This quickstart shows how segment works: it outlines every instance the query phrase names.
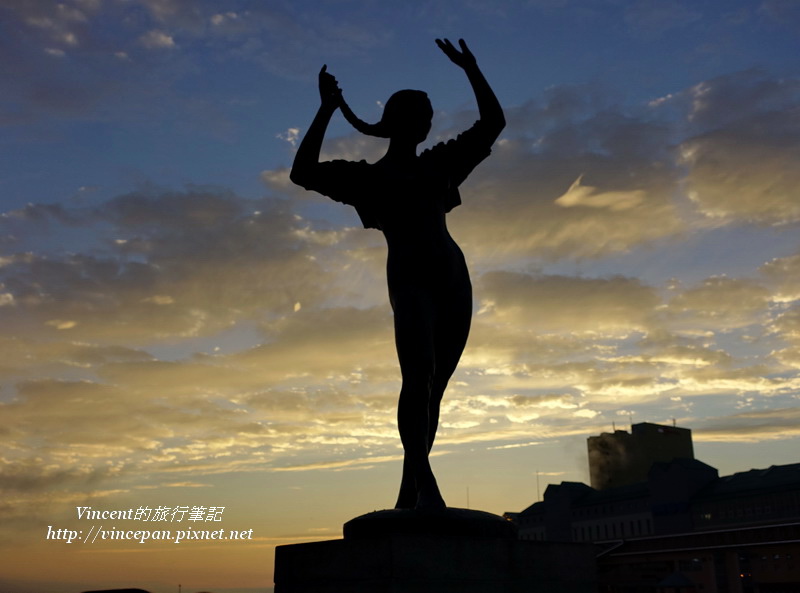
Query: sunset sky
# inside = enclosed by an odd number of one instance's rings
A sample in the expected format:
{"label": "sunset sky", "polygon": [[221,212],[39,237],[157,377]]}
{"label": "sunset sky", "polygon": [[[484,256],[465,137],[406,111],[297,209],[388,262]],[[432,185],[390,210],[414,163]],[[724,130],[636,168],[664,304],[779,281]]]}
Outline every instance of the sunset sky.
{"label": "sunset sky", "polygon": [[[428,1],[0,0],[0,589],[7,593],[76,593],[90,588],[139,587],[159,593],[266,591],[271,585],[275,545],[340,537],[345,520],[395,503],[402,452],[394,418],[399,379],[384,273],[385,243],[379,231],[362,229],[355,210],[290,184],[287,169],[319,102],[315,76],[324,63],[337,78],[351,106],[363,119],[376,122],[390,93],[408,87],[427,91],[436,110],[428,147],[467,128],[478,116],[466,77],[435,47],[435,37],[466,38],[505,109],[508,126],[493,150],[462,187],[462,203],[447,220],[471,267],[476,305],[470,340],[445,400],[433,465],[448,504],[500,513],[521,510],[538,499],[548,483],[588,480],[586,437],[639,422],[673,423],[693,430],[696,456],[725,474],[800,461],[800,2],[790,0],[446,0]],[[187,523],[77,520],[76,505],[110,510],[143,507],[226,507],[218,522],[193,522],[194,529],[254,530],[250,541],[154,542],[46,540],[48,528],[186,529]],[[323,150],[325,158],[378,159],[386,143],[358,135],[336,114]]]}

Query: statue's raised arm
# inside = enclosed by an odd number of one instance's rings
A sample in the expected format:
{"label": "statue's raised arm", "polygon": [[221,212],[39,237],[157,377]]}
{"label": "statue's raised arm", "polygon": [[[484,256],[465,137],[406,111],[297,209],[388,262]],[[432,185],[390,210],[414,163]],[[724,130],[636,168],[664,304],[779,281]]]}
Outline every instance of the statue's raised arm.
{"label": "statue's raised arm", "polygon": [[334,76],[327,72],[327,65],[323,65],[318,76],[318,82],[320,97],[320,106],[316,115],[298,148],[290,175],[290,179],[297,185],[307,187],[311,179],[315,176],[322,144],[327,127],[333,114],[342,102],[341,91]]}
{"label": "statue's raised arm", "polygon": [[448,39],[437,39],[436,42],[439,47],[452,62],[464,70],[473,89],[479,109],[480,118],[489,133],[493,135],[492,142],[497,138],[505,126],[505,119],[502,108],[493,91],[477,64],[476,59],[463,39],[459,39],[460,52]]}

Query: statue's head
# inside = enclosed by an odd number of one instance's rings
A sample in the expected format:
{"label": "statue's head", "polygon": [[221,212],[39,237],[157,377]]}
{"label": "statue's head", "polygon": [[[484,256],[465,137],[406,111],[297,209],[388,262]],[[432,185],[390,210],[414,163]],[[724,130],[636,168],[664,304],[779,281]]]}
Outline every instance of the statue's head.
{"label": "statue's head", "polygon": [[342,102],[341,108],[344,116],[358,131],[368,135],[384,138],[395,138],[411,140],[417,143],[424,141],[431,127],[433,111],[430,101],[426,93],[422,91],[405,89],[394,93],[385,104],[381,120],[375,124],[367,124],[355,116],[346,103]]}
{"label": "statue's head", "polygon": [[413,140],[418,143],[424,141],[431,127],[433,111],[430,101],[426,93],[422,91],[405,89],[394,93],[386,103],[381,120],[377,125],[382,136],[387,138],[402,137]]}

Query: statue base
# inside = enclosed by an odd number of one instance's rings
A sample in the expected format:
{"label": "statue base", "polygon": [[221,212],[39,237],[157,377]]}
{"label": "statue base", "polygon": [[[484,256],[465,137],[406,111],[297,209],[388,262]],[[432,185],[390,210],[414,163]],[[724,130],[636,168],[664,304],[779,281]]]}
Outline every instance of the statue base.
{"label": "statue base", "polygon": [[592,545],[581,544],[522,541],[517,539],[515,526],[501,517],[487,513],[462,509],[447,509],[438,511],[388,510],[368,514],[349,521],[344,527],[344,539],[276,547],[275,578],[275,593],[553,593],[592,593],[596,592],[594,552]]}

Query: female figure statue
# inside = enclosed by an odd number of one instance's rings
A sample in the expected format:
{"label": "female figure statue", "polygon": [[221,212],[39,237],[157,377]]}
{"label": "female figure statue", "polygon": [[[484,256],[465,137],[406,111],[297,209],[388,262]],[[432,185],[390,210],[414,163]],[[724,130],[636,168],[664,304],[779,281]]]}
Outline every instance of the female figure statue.
{"label": "female figure statue", "polygon": [[[490,154],[490,148],[506,124],[502,109],[464,40],[459,40],[460,52],[449,40],[435,40],[445,55],[465,72],[474,91],[479,110],[479,121],[452,141],[440,143],[418,155],[417,148],[430,131],[433,110],[425,92],[405,89],[394,94],[387,102],[379,123],[370,125],[357,118],[344,101],[336,79],[323,67],[319,75],[320,106],[296,153],[291,174],[294,183],[355,207],[365,227],[382,230],[388,245],[387,277],[390,301],[394,315],[395,338],[403,382],[398,405],[398,426],[404,450],[403,474],[396,508],[436,509],[445,507],[428,459],[438,426],[440,403],[447,384],[456,367],[468,338],[472,312],[471,284],[463,254],[448,232],[444,215],[461,202],[458,187],[479,162]],[[386,154],[375,163],[343,161],[318,162],[326,127],[337,107],[355,128],[363,133],[390,139]]]}

